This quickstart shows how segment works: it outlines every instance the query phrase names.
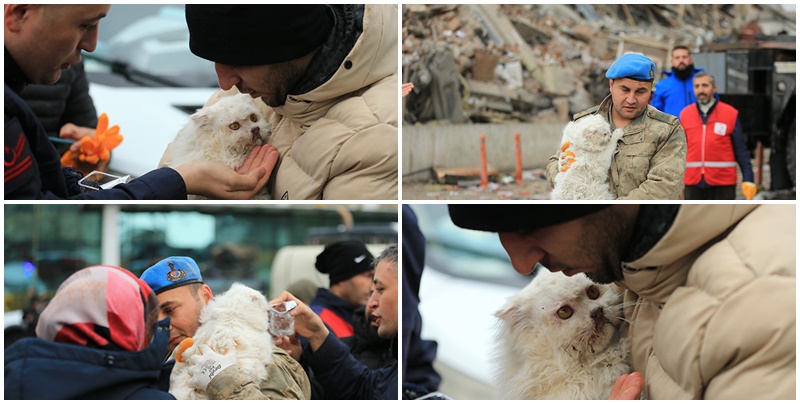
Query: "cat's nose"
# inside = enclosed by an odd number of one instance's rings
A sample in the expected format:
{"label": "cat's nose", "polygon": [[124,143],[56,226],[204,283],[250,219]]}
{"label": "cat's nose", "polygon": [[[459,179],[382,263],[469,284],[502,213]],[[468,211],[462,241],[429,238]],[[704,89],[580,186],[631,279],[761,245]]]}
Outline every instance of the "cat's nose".
{"label": "cat's nose", "polygon": [[602,307],[597,308],[591,312],[591,317],[594,321],[598,323],[604,320],[605,320],[604,312]]}

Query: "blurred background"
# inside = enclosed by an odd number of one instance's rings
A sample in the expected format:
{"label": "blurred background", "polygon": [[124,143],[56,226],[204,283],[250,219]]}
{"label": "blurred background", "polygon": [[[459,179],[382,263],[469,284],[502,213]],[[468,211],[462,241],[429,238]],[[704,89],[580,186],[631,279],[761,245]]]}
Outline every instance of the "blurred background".
{"label": "blurred background", "polygon": [[62,282],[75,271],[93,265],[101,264],[121,266],[138,275],[161,259],[175,255],[191,256],[198,263],[205,281],[215,293],[225,292],[234,281],[264,292],[269,299],[299,280],[306,279],[314,285],[328,287],[327,278],[318,273],[314,266],[315,258],[326,244],[345,239],[358,239],[368,244],[375,255],[388,243],[397,243],[397,205],[199,205],[177,204],[149,205],[4,205],[4,310],[5,346],[30,333],[29,326]]}
{"label": "blurred background", "polygon": [[497,395],[492,378],[494,370],[491,358],[494,342],[496,319],[494,315],[510,296],[514,295],[531,281],[532,277],[518,274],[514,269],[496,234],[462,229],[453,225],[445,204],[410,204],[417,216],[420,228],[426,239],[426,251],[425,264],[420,284],[420,301],[419,310],[422,317],[422,338],[438,341],[437,357],[434,366],[442,377],[440,391],[455,399],[496,399]]}

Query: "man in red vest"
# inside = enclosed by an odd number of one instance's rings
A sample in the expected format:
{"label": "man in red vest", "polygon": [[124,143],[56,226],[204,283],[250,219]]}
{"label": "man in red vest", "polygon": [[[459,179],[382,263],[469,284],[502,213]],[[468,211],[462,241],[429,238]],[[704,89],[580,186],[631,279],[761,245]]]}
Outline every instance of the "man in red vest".
{"label": "man in red vest", "polygon": [[702,71],[695,74],[693,87],[697,102],[684,108],[680,114],[680,122],[686,134],[687,142],[687,161],[684,179],[685,189],[684,197],[688,200],[716,200],[735,199],[737,179],[736,164],[741,168],[743,178],[742,191],[745,197],[749,200],[753,198],[756,192],[756,187],[753,181],[753,171],[738,115],[738,111],[730,105],[719,101],[715,96],[717,88],[712,75]]}
{"label": "man in red vest", "polygon": [[345,240],[328,245],[317,257],[315,266],[321,272],[329,275],[330,285],[329,289],[319,288],[315,297],[308,306],[317,314],[332,333],[340,339],[354,335],[353,316],[355,310],[367,303],[370,297],[374,273],[373,256],[362,241],[355,240]]}

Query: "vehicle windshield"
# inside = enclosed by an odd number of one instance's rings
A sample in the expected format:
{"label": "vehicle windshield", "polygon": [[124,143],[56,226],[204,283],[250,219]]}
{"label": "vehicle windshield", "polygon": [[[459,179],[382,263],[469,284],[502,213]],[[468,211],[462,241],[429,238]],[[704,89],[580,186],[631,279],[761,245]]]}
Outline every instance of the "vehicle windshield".
{"label": "vehicle windshield", "polygon": [[118,4],[112,6],[107,16],[100,22],[97,49],[91,53],[83,53],[87,72],[92,76],[92,81],[114,86],[185,87],[217,87],[217,80],[213,63],[193,55],[189,49],[189,35],[186,23],[183,5],[131,4]]}
{"label": "vehicle windshield", "polygon": [[484,232],[468,230],[457,227],[452,222],[447,211],[447,205],[411,205],[418,218],[419,226],[426,239],[426,265],[441,272],[457,277],[516,287],[523,286],[530,282],[531,277],[519,274],[513,268],[509,258],[502,246],[496,233]]}

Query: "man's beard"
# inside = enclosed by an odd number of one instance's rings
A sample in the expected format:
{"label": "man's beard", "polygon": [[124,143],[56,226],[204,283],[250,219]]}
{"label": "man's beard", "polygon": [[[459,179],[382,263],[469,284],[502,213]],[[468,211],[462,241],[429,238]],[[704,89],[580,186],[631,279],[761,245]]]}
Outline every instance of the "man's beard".
{"label": "man's beard", "polygon": [[272,87],[274,90],[270,96],[261,98],[267,105],[274,108],[279,107],[285,104],[288,95],[292,90],[296,88],[298,84],[303,77],[305,72],[294,60],[276,65],[271,73],[262,80],[262,88],[268,88]]}
{"label": "man's beard", "polygon": [[623,278],[621,265],[623,252],[627,249],[633,235],[635,224],[635,220],[624,213],[616,210],[612,207],[591,219],[586,226],[581,243],[587,250],[587,254],[597,258],[599,267],[598,271],[585,273],[595,283],[606,284],[617,281],[621,281]]}
{"label": "man's beard", "polygon": [[691,77],[694,70],[695,69],[693,64],[691,64],[682,69],[675,67],[672,69],[673,73],[676,77],[682,81],[686,81],[687,80]]}

